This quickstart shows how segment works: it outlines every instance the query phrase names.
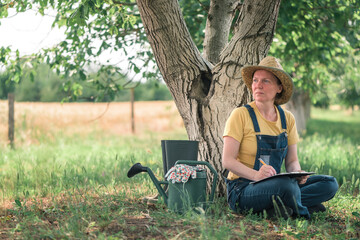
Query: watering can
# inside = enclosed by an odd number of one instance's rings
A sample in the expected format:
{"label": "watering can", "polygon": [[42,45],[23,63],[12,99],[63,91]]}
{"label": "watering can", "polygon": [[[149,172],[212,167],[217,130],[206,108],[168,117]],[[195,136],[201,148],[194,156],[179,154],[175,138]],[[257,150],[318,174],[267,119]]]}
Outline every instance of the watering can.
{"label": "watering can", "polygon": [[[168,181],[159,181],[148,167],[144,167],[139,163],[135,163],[129,170],[127,176],[130,178],[139,173],[143,172],[147,172],[153,182],[159,193],[163,198],[165,203],[169,209],[173,211],[178,213],[182,213],[189,209],[193,208],[200,207],[204,209],[207,207],[206,185],[206,173],[205,169],[196,172],[196,178],[189,178],[187,182],[183,183]],[[179,164],[196,165],[206,165],[211,171],[214,175],[209,201],[212,202],[214,197],[218,175],[214,168],[207,162],[202,161],[184,160],[178,160],[175,165]],[[167,195],[165,191],[161,184],[168,185],[167,191],[168,193]]]}

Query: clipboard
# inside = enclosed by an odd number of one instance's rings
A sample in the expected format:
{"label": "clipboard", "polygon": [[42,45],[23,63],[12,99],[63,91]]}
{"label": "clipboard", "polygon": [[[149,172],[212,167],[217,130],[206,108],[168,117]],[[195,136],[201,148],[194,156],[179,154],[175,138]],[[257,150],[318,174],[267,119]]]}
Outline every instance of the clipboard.
{"label": "clipboard", "polygon": [[251,182],[250,183],[250,184],[254,184],[265,181],[271,179],[281,177],[287,177],[294,178],[304,176],[315,174],[315,172],[287,172],[285,173],[280,173],[257,181]]}

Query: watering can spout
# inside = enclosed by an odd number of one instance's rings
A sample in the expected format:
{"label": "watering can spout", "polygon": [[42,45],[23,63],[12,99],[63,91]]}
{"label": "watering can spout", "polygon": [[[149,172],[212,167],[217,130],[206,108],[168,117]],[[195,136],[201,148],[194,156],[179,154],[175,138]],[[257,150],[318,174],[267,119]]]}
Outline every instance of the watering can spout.
{"label": "watering can spout", "polygon": [[159,193],[163,198],[165,202],[166,203],[167,203],[168,197],[165,192],[165,191],[161,186],[160,184],[163,183],[163,184],[166,183],[167,185],[167,182],[158,181],[158,180],[153,173],[150,168],[142,166],[140,163],[136,163],[130,168],[127,174],[128,178],[130,178],[134,176],[139,173],[143,172],[147,172],[153,182]]}
{"label": "watering can spout", "polygon": [[139,173],[143,172],[147,172],[147,167],[143,167],[140,163],[137,163],[133,165],[129,170],[127,174],[127,177],[130,178],[134,176]]}

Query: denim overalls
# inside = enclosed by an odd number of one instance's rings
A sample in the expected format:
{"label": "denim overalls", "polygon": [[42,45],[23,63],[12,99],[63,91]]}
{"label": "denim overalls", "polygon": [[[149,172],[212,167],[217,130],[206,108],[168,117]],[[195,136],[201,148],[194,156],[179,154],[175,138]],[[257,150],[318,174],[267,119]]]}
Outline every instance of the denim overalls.
{"label": "denim overalls", "polygon": [[255,163],[253,168],[256,170],[260,169],[262,165],[259,160],[260,157],[266,164],[271,165],[275,169],[277,173],[280,173],[281,168],[283,160],[286,156],[288,148],[288,140],[286,130],[286,122],[285,115],[283,109],[279,106],[277,106],[280,114],[281,123],[283,131],[282,133],[276,136],[263,135],[259,134],[260,130],[258,122],[253,108],[249,105],[245,105],[245,106],[249,112],[251,118],[253,123],[256,136],[257,144],[257,151],[255,159]]}

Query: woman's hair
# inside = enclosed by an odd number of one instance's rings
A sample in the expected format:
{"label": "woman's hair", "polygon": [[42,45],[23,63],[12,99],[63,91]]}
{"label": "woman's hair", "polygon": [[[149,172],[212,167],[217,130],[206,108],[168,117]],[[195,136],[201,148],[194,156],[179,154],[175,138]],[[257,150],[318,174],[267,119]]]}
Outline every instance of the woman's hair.
{"label": "woman's hair", "polygon": [[[276,78],[277,82],[278,85],[282,85],[281,81],[280,80],[276,75],[271,72],[268,71],[270,73]],[[254,71],[252,75],[252,79],[254,75],[256,71]],[[266,71],[268,70],[264,70]]]}
{"label": "woman's hair", "polygon": [[277,80],[277,84],[279,85],[283,85],[282,84],[279,78],[274,74],[273,74]]}
{"label": "woman's hair", "polygon": [[[281,92],[276,94],[275,99],[280,98],[281,98],[283,92],[283,88]],[[277,80],[277,84],[279,85],[283,85],[282,84],[279,78],[274,74],[273,74]]]}

